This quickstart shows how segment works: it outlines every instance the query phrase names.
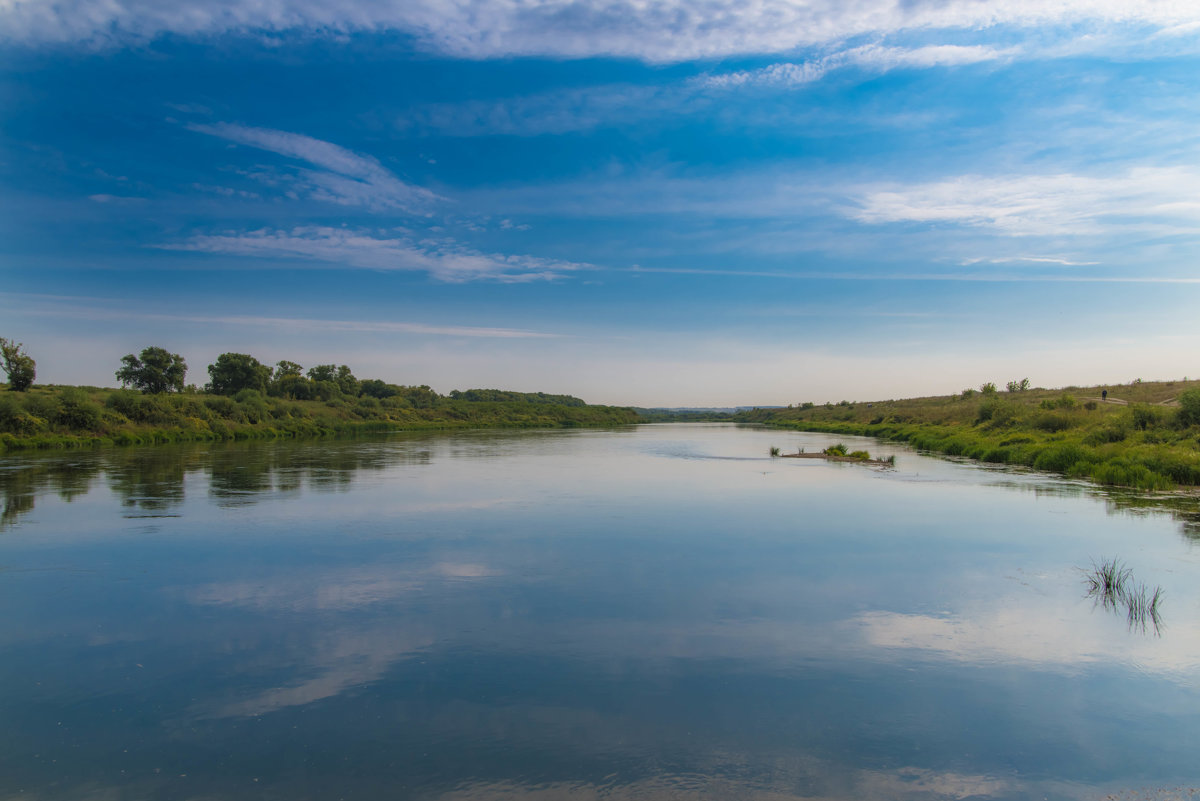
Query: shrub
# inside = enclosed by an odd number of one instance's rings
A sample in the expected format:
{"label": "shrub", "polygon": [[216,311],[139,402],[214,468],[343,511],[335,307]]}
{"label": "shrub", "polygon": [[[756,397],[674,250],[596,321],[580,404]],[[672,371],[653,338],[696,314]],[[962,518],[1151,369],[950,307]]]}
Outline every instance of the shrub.
{"label": "shrub", "polygon": [[0,431],[21,436],[34,434],[45,428],[45,420],[27,412],[12,394],[6,392],[0,395]]}
{"label": "shrub", "polygon": [[1067,473],[1076,465],[1082,463],[1086,464],[1095,461],[1092,453],[1081,446],[1074,443],[1062,443],[1048,447],[1038,454],[1033,463],[1035,469],[1052,472]]}
{"label": "shrub", "polygon": [[1074,422],[1070,416],[1059,412],[1043,412],[1035,417],[1033,421],[1034,428],[1053,433],[1063,431],[1071,428]]}
{"label": "shrub", "polygon": [[1179,397],[1180,408],[1177,413],[1177,421],[1184,426],[1196,425],[1200,424],[1200,389],[1194,388],[1185,391]]}
{"label": "shrub", "polygon": [[1016,419],[1018,415],[1017,409],[1011,404],[1006,402],[993,393],[980,402],[976,423],[990,423],[994,428],[1005,425]]}
{"label": "shrub", "polygon": [[204,405],[209,409],[219,416],[226,419],[236,419],[240,420],[240,415],[238,405],[232,398],[225,396],[211,396],[204,399]]}
{"label": "shrub", "polygon": [[85,391],[77,388],[67,387],[59,395],[60,408],[54,422],[72,429],[90,431],[99,429],[102,417],[101,407],[92,401]]}
{"label": "shrub", "polygon": [[1158,425],[1162,422],[1163,416],[1162,410],[1145,404],[1139,404],[1129,408],[1129,418],[1134,428],[1144,431],[1148,428]]}

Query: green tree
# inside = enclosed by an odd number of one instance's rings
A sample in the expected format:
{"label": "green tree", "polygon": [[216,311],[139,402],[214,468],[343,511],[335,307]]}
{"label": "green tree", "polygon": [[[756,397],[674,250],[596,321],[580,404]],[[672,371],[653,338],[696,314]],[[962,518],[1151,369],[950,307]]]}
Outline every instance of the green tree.
{"label": "green tree", "polygon": [[346,395],[357,396],[359,393],[359,383],[347,365],[340,365],[334,379],[338,386],[340,391]]}
{"label": "green tree", "polygon": [[283,378],[290,377],[300,377],[303,373],[303,368],[297,363],[286,360],[282,360],[277,363],[274,373],[274,380],[278,381]]}
{"label": "green tree", "polygon": [[1184,425],[1193,425],[1200,424],[1200,388],[1193,388],[1185,391],[1180,395],[1179,400],[1180,408],[1178,414],[1179,421]]}
{"label": "green tree", "polygon": [[308,378],[314,382],[330,382],[336,385],[339,391],[346,395],[355,396],[359,395],[359,383],[347,365],[336,366],[328,363],[328,365],[318,365],[308,370]]}
{"label": "green tree", "polygon": [[207,367],[210,377],[209,390],[218,395],[234,395],[245,389],[251,389],[264,393],[271,376],[271,368],[262,364],[255,358],[247,354],[231,353],[222,353],[215,362]]}
{"label": "green tree", "polygon": [[114,375],[126,387],[131,386],[148,394],[183,391],[187,366],[182,356],[178,354],[172,354],[162,347],[151,346],[142,350],[140,356],[129,354],[121,358],[123,365]]}
{"label": "green tree", "polygon": [[4,370],[8,377],[9,389],[16,391],[26,391],[31,387],[36,376],[36,364],[34,360],[22,351],[22,343],[12,342],[0,336],[0,369]]}
{"label": "green tree", "polygon": [[318,365],[311,368],[307,371],[308,378],[312,381],[316,382],[321,381],[328,381],[332,382],[336,380],[337,369],[336,365],[329,364],[327,365]]}

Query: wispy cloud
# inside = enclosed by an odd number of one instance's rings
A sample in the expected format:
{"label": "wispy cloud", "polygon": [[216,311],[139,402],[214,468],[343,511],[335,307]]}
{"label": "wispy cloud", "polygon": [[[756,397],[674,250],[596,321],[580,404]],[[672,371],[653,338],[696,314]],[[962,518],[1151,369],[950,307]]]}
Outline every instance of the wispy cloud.
{"label": "wispy cloud", "polygon": [[1013,256],[1009,257],[979,257],[964,259],[960,263],[965,266],[977,264],[1017,264],[1022,263],[1034,265],[1040,265],[1044,264],[1068,267],[1081,266],[1093,266],[1101,263],[1097,261],[1083,261],[1055,256]]}
{"label": "wispy cloud", "polygon": [[512,0],[502,3],[485,0],[409,0],[403,3],[352,0],[331,4],[302,0],[263,3],[258,0],[211,0],[203,5],[162,3],[155,0],[64,0],[55,3],[10,0],[0,5],[0,28],[10,41],[119,42],[151,39],[169,33],[191,36],[290,33],[327,36],[358,32],[404,32],[428,50],[466,58],[542,55],[562,57],[618,56],[661,62],[751,54],[781,53],[861,36],[879,36],[903,32],[974,31],[1002,26],[1021,28],[1123,24],[1183,31],[1200,20],[1200,8],[1190,3],[1130,3],[1123,0],[998,0],[984,4],[973,0],[764,0],[752,4],[731,0],[696,3],[689,0]]}
{"label": "wispy cloud", "polygon": [[21,293],[0,293],[0,305],[8,302],[37,317],[67,317],[74,320],[127,321],[168,324],[193,323],[226,327],[263,327],[275,330],[315,332],[351,332],[475,338],[482,339],[558,339],[569,335],[527,329],[440,324],[411,321],[377,320],[346,320],[268,316],[232,315],[211,315],[188,313],[158,313],[133,310],[105,298],[44,295]]}
{"label": "wispy cloud", "polygon": [[287,158],[304,162],[319,169],[297,168],[298,189],[314,199],[344,205],[356,205],[379,209],[396,209],[413,213],[426,213],[431,206],[442,199],[431,191],[402,181],[372,157],[356,153],[332,143],[300,134],[277,130],[226,123],[206,124],[194,123],[187,126],[189,130],[275,153]]}
{"label": "wispy cloud", "polygon": [[1181,167],[1145,167],[1127,170],[1124,175],[1105,177],[1065,174],[998,177],[967,175],[931,182],[860,189],[856,208],[849,211],[851,218],[870,224],[909,222],[956,225],[985,228],[1010,236],[1098,234],[1120,228],[1169,234],[1200,232],[1200,202],[1194,188],[1200,185],[1200,171]]}
{"label": "wispy cloud", "polygon": [[585,269],[588,265],[523,255],[489,254],[467,248],[451,239],[413,239],[406,236],[389,238],[343,228],[309,226],[295,228],[288,231],[263,229],[247,232],[195,236],[184,242],[156,245],[160,249],[286,260],[294,268],[297,260],[361,269],[422,271],[441,281],[454,282],[485,280],[511,283],[555,279],[570,271]]}
{"label": "wispy cloud", "polygon": [[818,81],[832,70],[848,66],[858,66],[881,72],[902,68],[924,68],[959,66],[997,60],[1011,56],[1017,52],[1016,48],[1001,49],[980,45],[939,45],[911,48],[869,45],[840,51],[810,61],[799,63],[777,63],[759,69],[709,75],[698,80],[705,87],[727,89],[743,87],[794,87]]}
{"label": "wispy cloud", "polygon": [[429,104],[408,110],[395,121],[398,129],[405,131],[448,133],[456,136],[561,134],[609,126],[625,126],[662,116],[693,115],[714,108],[727,108],[734,92],[794,90],[821,80],[832,71],[853,66],[876,74],[900,68],[923,69],[958,66],[998,60],[1011,56],[1016,50],[977,46],[942,45],[911,48],[871,45],[839,51],[806,61],[777,63],[751,70],[712,72],[689,79],[656,85],[610,84],[569,89],[501,99]]}

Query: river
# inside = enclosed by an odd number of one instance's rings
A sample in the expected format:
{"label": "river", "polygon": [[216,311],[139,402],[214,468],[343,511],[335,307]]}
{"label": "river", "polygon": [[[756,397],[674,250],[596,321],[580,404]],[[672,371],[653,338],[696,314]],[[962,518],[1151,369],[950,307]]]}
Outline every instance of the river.
{"label": "river", "polygon": [[[269,442],[6,455],[0,468],[0,799],[63,799],[439,799],[1009,799],[1200,798],[1200,509],[1194,500],[1148,500],[1046,475],[936,458],[872,440],[840,438],[877,456],[897,455],[895,469],[768,456],[768,450],[818,451],[835,437],[722,425],[650,425],[613,430],[428,434],[347,441]],[[1163,590],[1155,619],[1089,593],[1088,570],[1119,559],[1131,587]]]}

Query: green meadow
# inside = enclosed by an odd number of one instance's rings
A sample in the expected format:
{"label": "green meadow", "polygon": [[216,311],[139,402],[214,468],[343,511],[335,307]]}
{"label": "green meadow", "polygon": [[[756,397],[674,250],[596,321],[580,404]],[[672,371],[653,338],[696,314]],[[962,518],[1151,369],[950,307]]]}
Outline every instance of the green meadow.
{"label": "green meadow", "polygon": [[736,415],[738,420],[797,430],[868,436],[904,442],[918,449],[999,464],[1018,465],[1090,480],[1102,484],[1152,490],[1200,486],[1200,381],[1185,380],[1057,389],[1030,388],[1027,381],[1011,381],[1005,391],[989,384],[954,395],[868,402],[803,403],[784,409],[757,409]]}

